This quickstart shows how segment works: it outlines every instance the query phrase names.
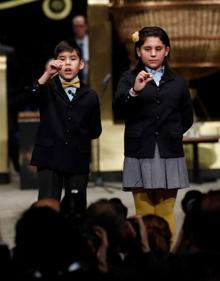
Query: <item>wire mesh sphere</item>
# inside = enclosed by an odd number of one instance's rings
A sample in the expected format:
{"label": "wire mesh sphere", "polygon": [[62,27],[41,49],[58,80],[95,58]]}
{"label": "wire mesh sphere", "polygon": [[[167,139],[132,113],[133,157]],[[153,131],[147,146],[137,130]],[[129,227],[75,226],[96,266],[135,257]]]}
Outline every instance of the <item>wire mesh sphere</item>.
{"label": "wire mesh sphere", "polygon": [[134,55],[134,44],[131,40],[131,34],[145,26],[159,26],[166,30],[170,38],[172,51],[171,54],[171,65],[178,72],[185,76],[188,80],[206,76],[219,70],[220,66],[220,0],[202,0],[198,1],[194,0],[174,0],[166,1],[160,0],[154,1],[138,0],[111,0],[111,10],[115,27],[122,42],[129,52],[130,56]]}

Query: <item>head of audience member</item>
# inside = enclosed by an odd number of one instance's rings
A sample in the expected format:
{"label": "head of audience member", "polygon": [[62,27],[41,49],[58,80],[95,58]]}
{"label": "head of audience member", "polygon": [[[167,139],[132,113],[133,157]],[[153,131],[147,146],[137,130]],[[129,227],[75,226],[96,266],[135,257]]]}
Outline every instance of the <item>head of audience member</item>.
{"label": "head of audience member", "polygon": [[118,212],[116,207],[114,203],[111,202],[107,199],[100,199],[93,203],[87,208],[86,215],[85,223],[90,233],[92,233],[95,226],[99,226],[103,228],[107,233],[108,238],[110,247],[115,248],[119,245],[120,240],[121,236],[121,232],[122,226],[125,221],[124,213],[122,212]]}
{"label": "head of audience member", "polygon": [[83,39],[83,37],[87,34],[88,30],[88,25],[86,17],[83,15],[77,15],[72,18],[72,29],[74,36],[75,39],[79,39],[79,40]]}
{"label": "head of audience member", "polygon": [[120,213],[120,216],[124,217],[124,219],[126,219],[128,214],[128,209],[119,198],[114,197],[110,199],[109,198],[109,202],[113,204],[115,207],[117,211],[117,213]]}
{"label": "head of audience member", "polygon": [[163,218],[157,215],[151,214],[149,214],[142,217],[146,228],[150,247],[151,251],[158,257],[162,257],[169,254],[171,245],[171,239],[172,235],[169,226],[168,222]]}
{"label": "head of audience member", "polygon": [[182,210],[183,210],[185,214],[190,211],[196,209],[200,208],[200,204],[202,199],[204,196],[205,195],[201,192],[197,190],[191,190],[187,192],[181,202]]}
{"label": "head of audience member", "polygon": [[215,252],[220,253],[220,245],[219,241],[220,233],[220,211],[218,199],[219,199],[219,191],[210,191],[198,196],[193,202],[191,207],[186,211],[183,227],[184,238],[186,242],[188,252]]}
{"label": "head of audience member", "polygon": [[214,211],[220,211],[220,190],[209,190],[204,196],[201,202],[201,207],[203,210]]}
{"label": "head of audience member", "polygon": [[42,276],[54,276],[66,269],[73,261],[74,251],[74,247],[72,243],[74,242],[71,229],[65,219],[61,215],[61,214],[52,208],[47,206],[32,206],[24,212],[16,223],[15,247],[13,251],[13,261],[15,265],[15,275],[23,277],[28,276],[37,271],[39,271]]}
{"label": "head of audience member", "polygon": [[33,203],[32,207],[48,207],[58,212],[60,212],[60,201],[52,198],[42,198],[44,199],[40,199],[34,203]]}
{"label": "head of audience member", "polygon": [[11,252],[9,247],[1,238],[1,234],[0,237],[0,262],[1,266],[0,275],[0,280],[12,280],[11,277],[12,271],[12,267]]}

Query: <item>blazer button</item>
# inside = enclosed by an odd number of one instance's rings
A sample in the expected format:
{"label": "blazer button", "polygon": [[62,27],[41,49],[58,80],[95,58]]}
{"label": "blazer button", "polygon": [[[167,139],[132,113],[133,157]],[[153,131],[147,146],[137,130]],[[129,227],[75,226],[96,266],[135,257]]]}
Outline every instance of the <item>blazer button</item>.
{"label": "blazer button", "polygon": [[157,131],[155,131],[155,135],[158,136],[159,134],[159,132]]}
{"label": "blazer button", "polygon": [[65,141],[65,145],[68,145],[68,141]]}
{"label": "blazer button", "polygon": [[69,116],[66,118],[70,121],[72,118],[73,117]]}

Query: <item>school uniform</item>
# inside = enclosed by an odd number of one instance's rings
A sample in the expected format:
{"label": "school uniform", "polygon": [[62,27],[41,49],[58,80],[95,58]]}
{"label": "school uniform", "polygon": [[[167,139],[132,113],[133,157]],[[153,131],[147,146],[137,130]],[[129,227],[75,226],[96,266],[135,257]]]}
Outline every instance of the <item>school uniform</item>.
{"label": "school uniform", "polygon": [[[125,126],[124,141],[124,156],[125,154],[123,173],[123,191],[137,191],[141,188],[147,190],[175,189],[189,186],[188,174],[185,161],[182,141],[183,135],[191,126],[193,122],[193,110],[192,103],[186,82],[183,78],[166,68],[162,69],[162,74],[145,67],[137,71],[129,72],[125,72],[120,79],[115,96],[114,107],[124,111]],[[135,97],[130,90],[134,85],[137,74],[142,70],[152,73],[153,79]],[[146,197],[144,201],[150,201]]]}
{"label": "school uniform", "polygon": [[[170,160],[184,157],[182,139],[183,135],[191,126],[193,122],[193,110],[190,95],[186,83],[183,78],[170,71],[165,69],[157,85],[154,80],[150,81],[143,90],[134,97],[129,92],[133,86],[136,76],[134,72],[131,73],[127,72],[123,75],[119,82],[115,97],[115,106],[123,108],[125,115],[124,150],[125,160],[132,158],[138,159],[139,164],[145,159],[151,159],[158,158]],[[173,188],[166,185],[166,177],[159,187],[152,182],[142,185],[138,184],[137,187],[154,188]],[[136,188],[133,185],[129,186],[124,185],[124,188]],[[168,165],[162,164],[165,170]],[[148,176],[150,181],[152,174]],[[143,170],[139,173],[143,175]],[[131,176],[131,172],[126,173]],[[185,185],[180,182],[180,185]],[[151,166],[152,169],[153,162]]]}
{"label": "school uniform", "polygon": [[[60,199],[61,193],[60,187],[63,180],[65,188],[74,189],[81,189],[85,192],[88,181],[88,177],[91,154],[91,140],[99,137],[101,133],[101,123],[99,99],[95,91],[81,83],[80,88],[63,89],[60,78],[57,74],[53,79],[49,80],[45,85],[39,85],[36,81],[31,87],[30,92],[37,97],[39,103],[40,117],[40,124],[36,135],[34,147],[31,160],[31,165],[37,166],[40,173],[40,180],[41,186],[39,192],[39,198],[48,197],[52,197],[56,199]],[[51,173],[51,175],[48,180],[48,173]]]}

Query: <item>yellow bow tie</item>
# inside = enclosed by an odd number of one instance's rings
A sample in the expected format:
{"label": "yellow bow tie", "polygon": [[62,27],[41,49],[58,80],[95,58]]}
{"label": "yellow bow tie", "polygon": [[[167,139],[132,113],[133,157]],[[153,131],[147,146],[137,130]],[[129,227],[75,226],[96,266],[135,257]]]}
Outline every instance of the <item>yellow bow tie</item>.
{"label": "yellow bow tie", "polygon": [[79,88],[80,86],[80,81],[77,77],[76,79],[73,79],[73,80],[69,82],[64,80],[62,82],[62,86],[65,90],[67,87],[72,87]]}

